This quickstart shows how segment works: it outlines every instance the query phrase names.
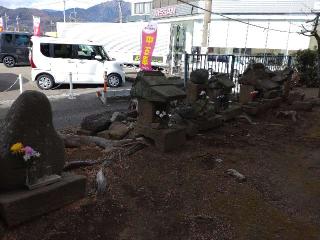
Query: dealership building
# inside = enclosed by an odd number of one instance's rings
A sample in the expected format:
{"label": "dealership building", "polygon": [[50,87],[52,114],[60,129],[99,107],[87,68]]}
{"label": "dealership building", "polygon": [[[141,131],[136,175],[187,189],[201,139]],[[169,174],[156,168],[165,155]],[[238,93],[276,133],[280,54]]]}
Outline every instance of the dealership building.
{"label": "dealership building", "polygon": [[[320,5],[319,1],[313,0],[212,0],[211,18],[209,23],[207,45],[206,51],[222,54],[257,54],[261,53],[284,54],[291,53],[300,49],[305,49],[309,47],[310,42],[310,38],[299,34],[302,30],[301,25],[315,17],[311,12]],[[200,47],[202,42],[203,21],[205,5],[205,1],[175,0],[155,0],[151,1],[141,0],[134,0],[132,3],[132,13],[131,20],[138,21],[148,21],[151,19],[160,23],[169,23],[173,26],[179,26],[179,30],[183,29],[184,50],[190,53],[196,47]]]}

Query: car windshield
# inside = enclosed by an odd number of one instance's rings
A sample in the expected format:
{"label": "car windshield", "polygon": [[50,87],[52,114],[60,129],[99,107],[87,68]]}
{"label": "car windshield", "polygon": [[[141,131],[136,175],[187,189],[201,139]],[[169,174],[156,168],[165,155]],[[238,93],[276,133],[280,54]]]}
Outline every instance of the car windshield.
{"label": "car windshield", "polygon": [[97,50],[97,51],[101,56],[103,60],[111,61],[109,60],[111,60],[110,58],[103,47],[101,46],[95,46]]}

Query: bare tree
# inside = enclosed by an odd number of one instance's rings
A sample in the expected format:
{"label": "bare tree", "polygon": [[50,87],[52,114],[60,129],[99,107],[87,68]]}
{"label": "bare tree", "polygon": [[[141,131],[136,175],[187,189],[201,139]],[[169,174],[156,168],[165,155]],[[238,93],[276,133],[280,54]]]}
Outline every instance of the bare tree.
{"label": "bare tree", "polygon": [[312,24],[308,27],[307,27],[303,25],[302,26],[301,34],[305,36],[313,37],[316,39],[317,45],[317,81],[319,85],[319,89],[318,96],[320,99],[320,36],[317,30],[318,30],[320,14],[320,12],[314,13],[316,12],[312,12],[315,14],[315,18],[306,22],[307,24],[310,23]]}

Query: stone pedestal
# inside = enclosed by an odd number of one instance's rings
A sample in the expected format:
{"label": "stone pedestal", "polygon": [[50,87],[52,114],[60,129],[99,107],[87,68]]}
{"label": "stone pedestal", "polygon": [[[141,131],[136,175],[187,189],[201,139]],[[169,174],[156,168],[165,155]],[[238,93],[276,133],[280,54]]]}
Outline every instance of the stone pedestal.
{"label": "stone pedestal", "polygon": [[152,123],[155,119],[155,110],[156,112],[155,105],[151,102],[146,100],[140,99],[138,101],[138,121],[141,122],[148,123]]}
{"label": "stone pedestal", "polygon": [[163,152],[168,152],[177,149],[186,143],[186,132],[184,128],[172,129],[154,129],[149,126],[137,125],[137,132],[142,135],[153,140],[157,148]]}
{"label": "stone pedestal", "polygon": [[86,178],[84,177],[71,174],[63,174],[61,181],[33,190],[18,190],[0,193],[0,216],[9,227],[18,225],[31,219],[62,207],[84,197],[85,196]]}
{"label": "stone pedestal", "polygon": [[246,104],[252,100],[251,94],[250,93],[254,91],[254,87],[250,85],[245,85],[241,84],[240,87],[240,93],[239,100],[240,104]]}
{"label": "stone pedestal", "polygon": [[188,84],[187,89],[187,99],[188,103],[193,103],[199,99],[199,94],[200,96],[201,91],[207,91],[207,84],[196,84],[190,81]]}

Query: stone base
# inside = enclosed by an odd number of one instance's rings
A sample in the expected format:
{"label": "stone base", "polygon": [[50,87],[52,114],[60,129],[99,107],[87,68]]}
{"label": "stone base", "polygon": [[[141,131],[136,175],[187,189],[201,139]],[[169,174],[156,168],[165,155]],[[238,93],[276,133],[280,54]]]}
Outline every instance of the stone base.
{"label": "stone base", "polygon": [[273,108],[279,107],[282,101],[282,98],[278,97],[280,98],[268,99],[264,99],[258,102],[249,102],[249,103],[242,106],[242,110],[246,113],[250,115],[257,115],[266,111]]}
{"label": "stone base", "polygon": [[243,111],[242,110],[241,106],[234,105],[236,106],[231,106],[227,109],[220,113],[222,116],[224,120],[224,121],[228,121],[234,119],[238,116],[242,114]]}
{"label": "stone base", "polygon": [[223,125],[224,121],[223,117],[220,115],[216,114],[216,115],[209,118],[198,119],[194,122],[198,125],[197,126],[198,131],[204,131],[213,129],[219,127]]}
{"label": "stone base", "polygon": [[180,147],[185,144],[186,140],[186,132],[184,128],[172,129],[152,129],[151,127],[138,125],[137,128],[137,132],[142,135],[153,140],[154,141],[157,148],[163,152],[168,152],[179,148]]}
{"label": "stone base", "polygon": [[85,195],[86,177],[70,174],[66,174],[62,176],[61,181],[55,183],[44,187],[33,190],[18,190],[4,193],[0,193],[0,216],[9,227],[18,225],[31,219],[62,207],[84,197]]}

